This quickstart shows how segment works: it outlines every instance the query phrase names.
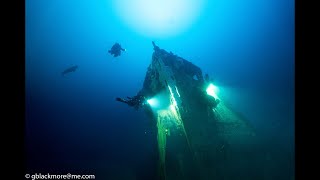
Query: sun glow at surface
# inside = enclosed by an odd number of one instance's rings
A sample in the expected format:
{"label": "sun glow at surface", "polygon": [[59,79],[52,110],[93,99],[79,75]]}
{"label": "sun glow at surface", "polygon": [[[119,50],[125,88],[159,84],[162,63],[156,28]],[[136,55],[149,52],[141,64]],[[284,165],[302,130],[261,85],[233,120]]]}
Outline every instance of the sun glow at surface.
{"label": "sun glow at surface", "polygon": [[205,0],[114,0],[114,6],[119,17],[129,26],[135,31],[145,36],[156,37],[164,37],[173,36],[185,31],[194,23],[201,13],[201,9],[203,8]]}

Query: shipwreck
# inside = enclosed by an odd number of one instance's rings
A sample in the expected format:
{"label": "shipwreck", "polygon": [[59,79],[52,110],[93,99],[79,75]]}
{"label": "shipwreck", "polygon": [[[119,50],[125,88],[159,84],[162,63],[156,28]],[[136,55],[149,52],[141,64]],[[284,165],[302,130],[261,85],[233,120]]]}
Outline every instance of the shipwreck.
{"label": "shipwreck", "polygon": [[207,74],[203,75],[202,70],[192,63],[172,53],[160,48],[153,43],[154,49],[152,56],[152,60],[147,70],[143,86],[136,96],[127,100],[119,98],[117,100],[126,103],[131,106],[145,111],[157,130],[158,154],[158,179],[164,179],[168,180],[179,179],[189,180],[200,179],[261,179],[263,174],[259,166],[255,163],[257,155],[255,150],[256,134],[254,129],[242,115],[234,111],[220,98],[216,92],[217,87]]}

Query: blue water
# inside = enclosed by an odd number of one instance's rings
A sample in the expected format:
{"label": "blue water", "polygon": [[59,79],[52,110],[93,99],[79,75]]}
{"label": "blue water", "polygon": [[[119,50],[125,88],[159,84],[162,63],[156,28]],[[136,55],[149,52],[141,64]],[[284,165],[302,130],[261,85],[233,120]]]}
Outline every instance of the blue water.
{"label": "blue water", "polygon": [[[229,0],[207,1],[199,16],[191,26],[180,33],[170,36],[145,35],[135,30],[116,13],[113,1],[101,0],[94,1],[64,0],[26,0],[26,146],[28,169],[35,172],[62,172],[96,174],[101,177],[118,176],[124,179],[129,179],[134,176],[149,179],[153,173],[153,167],[148,160],[154,158],[154,144],[149,131],[149,123],[146,115],[123,104],[115,101],[115,97],[123,97],[135,95],[142,87],[147,68],[150,63],[153,50],[151,41],[155,41],[159,47],[178,55],[192,62],[214,78],[220,89],[220,96],[234,106],[239,112],[243,113],[267,142],[272,142],[276,150],[283,154],[282,158],[283,169],[277,170],[281,177],[291,177],[294,166],[294,54],[294,0]],[[128,50],[116,59],[107,52],[116,41]],[[60,76],[63,70],[76,64],[80,68],[64,77]]]}

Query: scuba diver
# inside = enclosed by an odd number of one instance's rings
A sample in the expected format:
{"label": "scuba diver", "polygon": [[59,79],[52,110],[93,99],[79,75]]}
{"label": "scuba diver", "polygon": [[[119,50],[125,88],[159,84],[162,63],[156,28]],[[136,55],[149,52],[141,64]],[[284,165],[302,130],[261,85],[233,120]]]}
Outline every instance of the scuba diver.
{"label": "scuba diver", "polygon": [[78,66],[76,65],[71,67],[70,67],[66,69],[61,73],[62,75],[63,76],[64,76],[69,73],[74,72],[78,69]]}
{"label": "scuba diver", "polygon": [[146,104],[146,100],[144,96],[142,95],[137,95],[133,97],[127,97],[127,99],[117,97],[116,100],[117,101],[125,103],[132,107],[136,108],[134,109],[138,109],[140,108]]}
{"label": "scuba diver", "polygon": [[209,82],[210,80],[209,76],[206,72],[205,77],[206,78],[204,78],[206,82]]}
{"label": "scuba diver", "polygon": [[126,51],[126,49],[122,48],[120,44],[119,43],[115,43],[112,47],[108,52],[115,57],[116,57],[121,55],[121,51]]}

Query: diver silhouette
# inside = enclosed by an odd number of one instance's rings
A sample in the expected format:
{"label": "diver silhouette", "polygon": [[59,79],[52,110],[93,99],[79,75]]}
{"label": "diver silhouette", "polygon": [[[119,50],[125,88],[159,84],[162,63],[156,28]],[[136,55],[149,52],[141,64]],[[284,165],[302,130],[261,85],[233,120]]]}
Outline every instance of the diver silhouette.
{"label": "diver silhouette", "polygon": [[126,51],[126,49],[122,48],[120,44],[119,43],[115,43],[108,52],[115,57],[117,57],[121,55],[121,51]]}

